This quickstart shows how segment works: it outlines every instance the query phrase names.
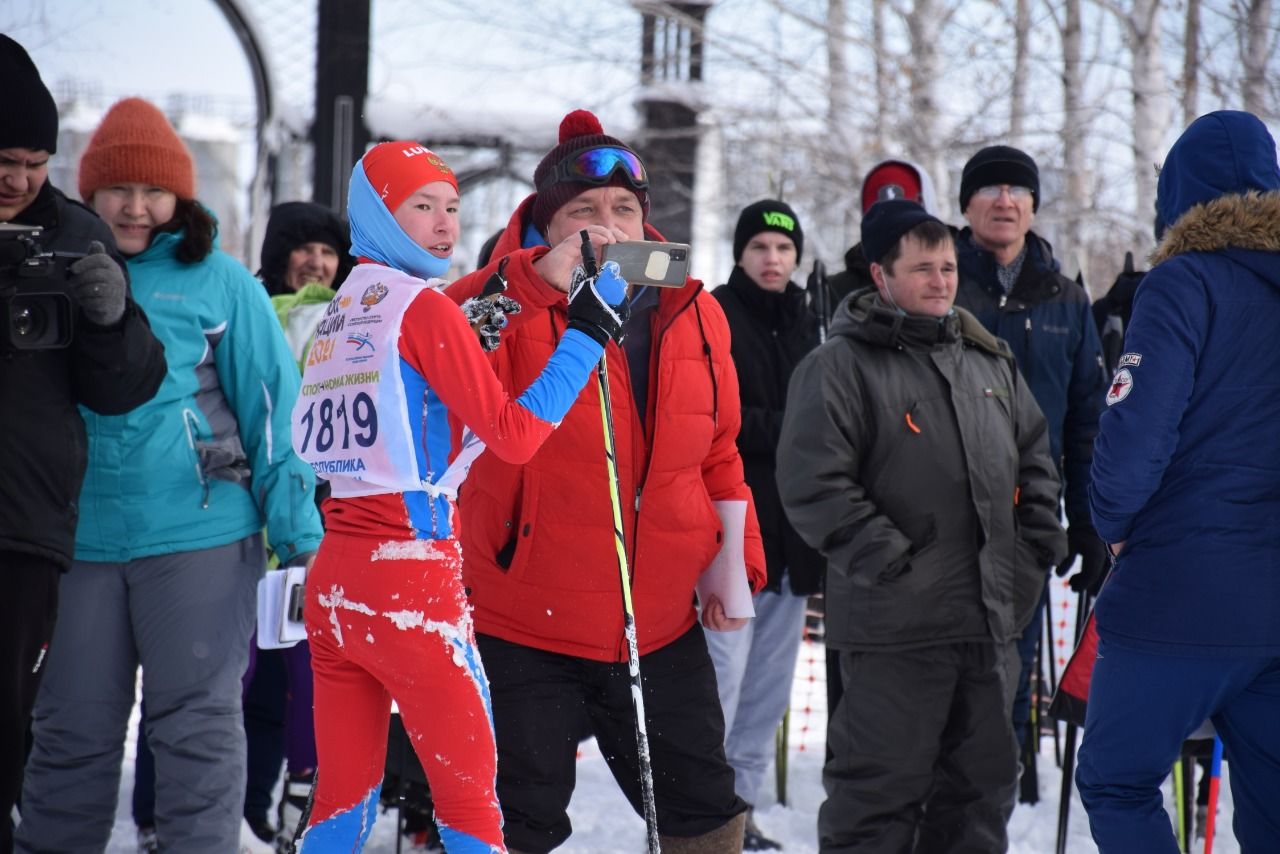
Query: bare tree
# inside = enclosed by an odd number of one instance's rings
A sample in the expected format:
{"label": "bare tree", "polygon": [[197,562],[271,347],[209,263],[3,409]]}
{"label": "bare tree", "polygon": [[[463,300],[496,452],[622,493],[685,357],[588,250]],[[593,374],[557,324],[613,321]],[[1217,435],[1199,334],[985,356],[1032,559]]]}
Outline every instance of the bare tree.
{"label": "bare tree", "polygon": [[871,0],[872,42],[876,106],[875,131],[876,148],[875,157],[882,157],[888,152],[888,142],[886,129],[890,119],[890,76],[885,25],[885,12],[886,0]]}
{"label": "bare tree", "polygon": [[828,124],[836,135],[842,149],[851,150],[853,146],[849,137],[852,129],[852,80],[845,57],[847,20],[845,0],[827,0],[826,36],[828,85]]}
{"label": "bare tree", "polygon": [[1050,4],[1049,11],[1059,32],[1061,44],[1062,120],[1057,133],[1062,149],[1065,180],[1064,219],[1064,246],[1081,257],[1085,255],[1084,213],[1087,207],[1087,181],[1085,163],[1087,116],[1083,101],[1084,93],[1083,33],[1081,0],[1064,0],[1060,12]]}
{"label": "bare tree", "polygon": [[946,0],[915,0],[912,9],[898,9],[905,21],[909,37],[912,62],[907,69],[911,121],[907,123],[905,131],[908,147],[932,178],[938,191],[938,205],[942,213],[949,211],[946,166],[943,157],[945,146],[944,132],[940,119],[941,111],[937,90],[941,69],[942,33],[953,9],[947,7]]}
{"label": "bare tree", "polygon": [[1164,138],[1171,120],[1168,98],[1168,87],[1161,46],[1162,0],[1135,0],[1122,4],[1109,0],[1098,0],[1099,4],[1110,11],[1121,24],[1131,53],[1132,135],[1131,147],[1134,165],[1135,202],[1134,215],[1139,227],[1134,231],[1139,245],[1145,251],[1152,242],[1146,223],[1153,217],[1156,194],[1156,164],[1163,151]]}
{"label": "bare tree", "polygon": [[1267,66],[1271,51],[1268,37],[1273,30],[1272,13],[1272,0],[1239,0],[1244,6],[1243,25],[1239,30],[1241,45],[1241,63],[1244,71],[1242,84],[1243,104],[1245,110],[1264,118],[1271,114],[1267,90]]}
{"label": "bare tree", "polygon": [[1015,0],[1013,27],[1014,57],[1010,99],[1010,137],[1013,145],[1022,146],[1023,140],[1027,107],[1027,88],[1030,76],[1028,67],[1029,46],[1031,25],[1030,16],[1030,0]]}
{"label": "bare tree", "polygon": [[1187,0],[1183,43],[1182,110],[1184,125],[1188,125],[1199,115],[1198,104],[1200,60],[1200,0]]}

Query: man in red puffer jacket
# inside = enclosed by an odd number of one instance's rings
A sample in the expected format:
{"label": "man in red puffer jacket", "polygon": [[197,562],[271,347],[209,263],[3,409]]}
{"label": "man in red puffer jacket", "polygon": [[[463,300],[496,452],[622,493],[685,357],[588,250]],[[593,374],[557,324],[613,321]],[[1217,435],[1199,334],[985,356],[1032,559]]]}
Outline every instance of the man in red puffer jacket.
{"label": "man in red puffer jacket", "polygon": [[[765,583],[765,564],[756,520],[736,444],[741,408],[724,313],[692,278],[681,288],[632,288],[624,342],[606,347],[624,534],[638,636],[659,828],[665,850],[740,851],[745,805],[734,793],[734,773],[725,760],[723,720],[703,631],[738,629],[746,620],[729,617],[714,597],[694,607],[694,585],[721,548],[724,533],[716,502],[745,502],[745,564],[753,591]],[[598,388],[590,382],[553,435],[527,465],[510,465],[487,453],[478,458],[458,496],[465,581],[470,586],[479,645],[490,683],[498,752],[498,790],[510,849],[538,854],[559,846],[571,833],[566,809],[573,791],[575,749],[584,713],[622,790],[639,813],[642,797],[623,628],[624,616]],[[497,373],[510,392],[519,393],[541,371],[567,323],[565,296],[574,267],[582,263],[580,232],[586,229],[598,257],[606,243],[662,238],[648,223],[648,177],[635,151],[604,133],[595,115],[575,110],[561,123],[559,141],[533,174],[536,192],[521,204],[495,247],[492,264],[448,288],[458,303],[478,294],[502,262],[510,296],[522,305],[492,356]],[[582,448],[600,447],[593,461]]]}

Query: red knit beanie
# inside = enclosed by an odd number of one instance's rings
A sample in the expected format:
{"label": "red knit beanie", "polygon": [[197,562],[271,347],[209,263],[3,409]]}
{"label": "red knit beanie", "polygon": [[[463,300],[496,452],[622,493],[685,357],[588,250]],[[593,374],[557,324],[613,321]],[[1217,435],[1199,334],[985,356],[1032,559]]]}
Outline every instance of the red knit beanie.
{"label": "red knit beanie", "polygon": [[137,183],[164,188],[184,200],[194,199],[195,183],[193,162],[190,153],[162,112],[152,104],[140,98],[128,98],[118,102],[109,109],[90,140],[81,158],[79,170],[79,192],[87,203],[98,188],[124,183]]}
{"label": "red knit beanie", "polygon": [[[634,152],[631,148],[615,138],[605,134],[597,117],[587,110],[575,110],[564,117],[559,128],[559,144],[547,153],[536,168],[533,177],[536,190],[560,162],[570,155],[593,147],[614,146]],[[537,192],[531,213],[532,223],[545,237],[547,225],[560,207],[581,193],[602,186],[621,186],[630,190],[637,196],[646,219],[649,211],[649,198],[647,190],[639,190],[631,186],[626,176],[616,171],[607,182],[599,185],[563,180]]]}
{"label": "red knit beanie", "polygon": [[362,157],[365,174],[372,187],[392,214],[411,195],[426,184],[441,181],[449,182],[457,192],[459,187],[454,173],[439,156],[416,141],[394,141],[377,144]]}

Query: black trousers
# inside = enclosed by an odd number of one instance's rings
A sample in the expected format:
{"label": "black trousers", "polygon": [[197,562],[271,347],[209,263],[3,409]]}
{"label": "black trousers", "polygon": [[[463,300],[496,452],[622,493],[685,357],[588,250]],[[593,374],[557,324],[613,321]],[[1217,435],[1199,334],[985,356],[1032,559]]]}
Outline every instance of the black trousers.
{"label": "black trousers", "polygon": [[840,651],[844,696],[828,722],[828,744],[831,755],[822,774],[827,797],[818,814],[820,851],[871,854],[990,854],[1007,850],[1006,822],[1013,809],[1017,775],[1017,746],[1010,723],[1010,658],[1016,655],[1012,644],[999,649],[993,643],[957,643],[893,652]]}
{"label": "black trousers", "polygon": [[6,591],[0,597],[0,853],[12,851],[11,811],[19,796],[28,747],[29,724],[48,644],[53,634],[58,598],[59,566],[51,560],[27,553],[0,551],[0,575]]}
{"label": "black trousers", "polygon": [[[531,854],[543,854],[563,843],[572,832],[567,810],[574,787],[576,754],[584,711],[615,780],[637,813],[643,813],[635,728],[627,664],[605,663],[546,652],[480,634],[477,639],[490,687],[498,754],[497,792],[504,816],[504,835],[507,846]],[[713,667],[700,626],[660,649],[641,657],[641,670],[659,830],[665,837],[696,837],[721,827],[748,807],[734,792],[734,772],[724,756],[724,724]]]}

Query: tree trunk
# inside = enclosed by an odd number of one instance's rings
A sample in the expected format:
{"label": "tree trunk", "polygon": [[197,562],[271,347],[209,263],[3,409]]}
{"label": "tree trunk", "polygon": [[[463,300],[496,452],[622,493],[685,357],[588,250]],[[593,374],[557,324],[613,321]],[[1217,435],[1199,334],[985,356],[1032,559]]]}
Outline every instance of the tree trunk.
{"label": "tree trunk", "polygon": [[1268,38],[1273,28],[1271,22],[1272,0],[1247,0],[1243,38],[1242,63],[1244,71],[1243,88],[1243,108],[1266,121],[1270,113],[1267,96],[1267,63],[1269,52]]}
{"label": "tree trunk", "polygon": [[1065,231],[1066,243],[1065,250],[1084,259],[1084,213],[1087,208],[1085,158],[1086,117],[1083,105],[1084,74],[1081,0],[1065,0],[1061,28],[1062,51],[1063,121],[1060,133],[1064,159],[1066,203]]}
{"label": "tree trunk", "polygon": [[845,0],[827,0],[826,36],[828,85],[828,123],[838,142],[840,152],[851,154],[854,148],[853,141],[851,78],[845,57],[847,22]]}
{"label": "tree trunk", "polygon": [[1165,136],[1171,119],[1167,95],[1168,87],[1160,49],[1161,0],[1133,0],[1127,23],[1131,39],[1132,51],[1133,143],[1136,195],[1137,244],[1144,255],[1152,247],[1153,237],[1149,224],[1153,221],[1157,182],[1156,164],[1162,159]]}
{"label": "tree trunk", "polygon": [[1184,126],[1189,125],[1199,115],[1198,102],[1199,68],[1200,4],[1200,0],[1187,0],[1185,24],[1182,90],[1182,110]]}
{"label": "tree trunk", "polygon": [[910,119],[906,126],[909,150],[931,176],[937,192],[940,218],[946,219],[950,214],[948,178],[942,156],[942,135],[936,91],[940,65],[941,26],[944,13],[940,0],[917,0],[906,21],[910,40],[910,54],[915,61],[909,69],[909,85]]}
{"label": "tree trunk", "polygon": [[878,159],[886,156],[888,149],[888,137],[887,130],[890,120],[890,107],[891,101],[889,59],[887,55],[885,32],[885,0],[871,0],[872,26],[872,39],[876,114],[874,123],[876,148],[875,155]]}
{"label": "tree trunk", "polygon": [[1011,92],[1010,119],[1010,143],[1015,146],[1022,146],[1027,106],[1026,101],[1027,84],[1029,77],[1028,62],[1030,27],[1030,17],[1029,0],[1015,0],[1014,25],[1014,63]]}

